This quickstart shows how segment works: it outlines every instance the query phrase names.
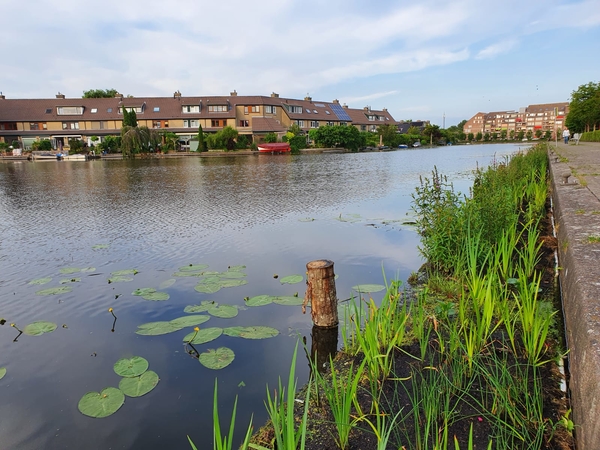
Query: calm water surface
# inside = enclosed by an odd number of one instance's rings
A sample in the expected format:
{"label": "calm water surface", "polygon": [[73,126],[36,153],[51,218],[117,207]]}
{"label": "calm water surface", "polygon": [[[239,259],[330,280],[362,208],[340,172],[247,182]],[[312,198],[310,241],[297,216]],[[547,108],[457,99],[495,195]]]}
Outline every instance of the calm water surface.
{"label": "calm water surface", "polygon": [[[285,155],[220,158],[194,158],[144,161],[22,162],[0,164],[0,316],[9,322],[0,328],[0,367],[6,367],[7,374],[0,382],[0,449],[188,449],[186,434],[192,437],[200,449],[212,448],[212,400],[214,381],[218,377],[221,416],[229,417],[235,396],[239,395],[238,424],[245,426],[253,413],[257,427],[267,420],[264,404],[266,385],[275,386],[279,376],[286,378],[296,338],[305,336],[310,347],[311,315],[302,315],[299,307],[272,305],[244,309],[244,296],[304,294],[304,284],[283,285],[272,275],[304,274],[307,261],[324,258],[334,260],[338,298],[350,298],[353,285],[368,283],[382,284],[382,273],[404,280],[421,265],[416,232],[401,222],[411,220],[411,195],[421,176],[429,176],[434,166],[454,180],[459,191],[468,192],[472,170],[519,149],[512,145],[481,145],[360,154]],[[279,329],[278,337],[264,340],[246,340],[223,335],[211,343],[197,346],[200,352],[226,345],[237,355],[231,366],[219,371],[209,370],[185,352],[181,340],[192,328],[161,336],[141,336],[134,333],[141,323],[182,317],[184,306],[208,300],[242,307],[236,319],[211,318],[206,326],[266,325]],[[141,398],[128,398],[118,412],[104,419],[90,419],[77,411],[78,400],[87,392],[118,385],[120,378],[112,369],[117,359],[142,355],[161,379],[156,389]],[[248,285],[223,289],[212,295],[195,292],[196,278],[180,278],[168,289],[169,301],[153,302],[131,294],[137,288],[154,287],[171,278],[178,267],[191,264],[209,264],[210,270],[225,271],[229,265],[246,265]],[[16,330],[8,325],[13,321],[21,328],[38,319],[59,324],[55,332],[37,337],[22,335],[15,343]],[[69,294],[38,297],[36,290],[60,285],[59,280],[73,276],[82,277]],[[111,271],[137,268],[134,281],[108,284]],[[308,379],[308,362],[300,351],[298,373],[300,386]],[[61,267],[95,267],[92,273],[61,275]],[[53,281],[43,286],[29,286],[30,280],[51,276]],[[113,333],[109,307],[119,316]],[[108,244],[108,248],[93,250],[96,244]]]}

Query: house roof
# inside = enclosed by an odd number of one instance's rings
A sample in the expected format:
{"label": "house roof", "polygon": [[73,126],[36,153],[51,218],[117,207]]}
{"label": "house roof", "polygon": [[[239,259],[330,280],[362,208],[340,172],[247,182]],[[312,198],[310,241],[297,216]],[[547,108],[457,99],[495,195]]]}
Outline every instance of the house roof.
{"label": "house roof", "polygon": [[255,132],[282,132],[287,130],[281,123],[276,120],[272,118],[264,117],[252,117],[252,130]]}

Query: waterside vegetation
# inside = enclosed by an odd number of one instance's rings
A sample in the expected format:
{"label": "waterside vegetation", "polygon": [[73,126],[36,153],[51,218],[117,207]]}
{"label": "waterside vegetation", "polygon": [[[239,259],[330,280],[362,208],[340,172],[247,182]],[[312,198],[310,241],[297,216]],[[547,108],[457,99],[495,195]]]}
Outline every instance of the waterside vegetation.
{"label": "waterside vegetation", "polygon": [[[416,226],[422,238],[420,250],[429,262],[412,279],[418,285],[408,292],[399,281],[386,282],[387,291],[379,305],[368,296],[360,294],[345,307],[341,324],[344,349],[331,359],[327,373],[313,363],[311,379],[299,395],[295,395],[295,354],[286,391],[280,384],[272,397],[270,389],[266,405],[271,421],[249,440],[245,437],[241,449],[416,449],[574,449],[574,429],[564,392],[560,390],[562,359],[560,325],[553,302],[554,272],[543,257],[547,242],[543,237],[547,196],[547,159],[545,145],[541,145],[477,171],[470,195],[459,195],[438,171],[422,181],[414,195],[414,208],[419,218]],[[216,416],[215,433],[221,429]]]}

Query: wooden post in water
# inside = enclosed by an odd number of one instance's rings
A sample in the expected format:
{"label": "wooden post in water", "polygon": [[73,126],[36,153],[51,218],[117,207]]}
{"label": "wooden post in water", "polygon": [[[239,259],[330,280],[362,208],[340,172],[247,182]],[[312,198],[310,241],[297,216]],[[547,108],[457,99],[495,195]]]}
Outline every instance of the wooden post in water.
{"label": "wooden post in water", "polygon": [[307,263],[307,285],[303,307],[303,314],[306,306],[310,301],[313,324],[318,327],[337,327],[339,322],[337,308],[337,297],[335,283],[334,265],[333,261],[327,260],[317,260]]}

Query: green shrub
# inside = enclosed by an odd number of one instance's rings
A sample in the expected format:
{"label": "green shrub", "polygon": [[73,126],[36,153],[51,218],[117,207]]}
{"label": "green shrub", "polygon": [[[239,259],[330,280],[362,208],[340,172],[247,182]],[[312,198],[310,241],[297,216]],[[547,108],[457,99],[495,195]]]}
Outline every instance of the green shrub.
{"label": "green shrub", "polygon": [[580,140],[586,142],[600,142],[600,130],[596,130],[594,131],[582,133]]}

